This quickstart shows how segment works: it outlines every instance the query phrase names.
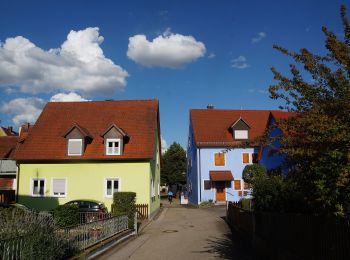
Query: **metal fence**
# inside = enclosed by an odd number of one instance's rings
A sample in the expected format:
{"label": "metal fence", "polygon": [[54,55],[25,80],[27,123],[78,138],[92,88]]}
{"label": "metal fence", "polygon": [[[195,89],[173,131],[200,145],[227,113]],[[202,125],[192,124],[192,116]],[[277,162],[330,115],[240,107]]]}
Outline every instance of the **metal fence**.
{"label": "metal fence", "polygon": [[115,235],[124,231],[128,229],[128,216],[120,216],[118,217],[111,217],[106,219],[94,221],[89,223],[82,224],[74,227],[63,229],[65,230],[57,230],[64,234],[68,240],[80,249],[83,250],[99,242]]}
{"label": "metal fence", "polygon": [[227,210],[227,220],[231,227],[235,227],[240,231],[245,234],[257,245],[260,241],[265,245],[265,250],[271,254],[269,259],[277,259],[271,256],[278,250],[284,254],[284,259],[334,260],[350,259],[350,225],[349,220],[302,214],[290,213],[255,212],[244,210],[229,202]]}
{"label": "metal fence", "polygon": [[[102,241],[120,233],[124,231],[128,230],[128,218],[125,214],[124,216],[113,217],[109,217],[104,219],[96,220],[92,222],[78,225],[76,226],[64,229],[57,229],[56,231],[57,235],[66,238],[70,245],[72,245],[80,250],[84,250]],[[22,255],[24,246],[25,246],[27,240],[25,239],[30,239],[30,236],[28,237],[23,236],[4,240],[0,240],[0,260],[23,259]]]}

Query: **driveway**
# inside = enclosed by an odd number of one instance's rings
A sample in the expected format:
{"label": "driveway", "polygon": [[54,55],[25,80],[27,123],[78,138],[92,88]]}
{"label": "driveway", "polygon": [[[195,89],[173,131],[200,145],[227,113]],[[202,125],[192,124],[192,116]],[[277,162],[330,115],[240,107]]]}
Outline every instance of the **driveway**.
{"label": "driveway", "polygon": [[225,207],[214,207],[206,209],[198,209],[182,207],[174,205],[165,205],[158,217],[140,233],[136,239],[122,244],[103,255],[99,259],[173,259],[252,259],[251,254],[252,251],[238,238],[232,235],[229,228],[223,219],[225,215]]}

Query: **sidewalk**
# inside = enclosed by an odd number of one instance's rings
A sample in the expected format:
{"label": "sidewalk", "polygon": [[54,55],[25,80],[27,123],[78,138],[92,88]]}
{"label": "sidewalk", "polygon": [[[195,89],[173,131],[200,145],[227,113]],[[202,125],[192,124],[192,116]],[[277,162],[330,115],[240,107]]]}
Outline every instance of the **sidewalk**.
{"label": "sidewalk", "polygon": [[136,260],[151,259],[235,259],[251,260],[250,249],[242,248],[240,244],[232,240],[232,235],[229,228],[223,219],[225,215],[225,207],[216,207],[205,209],[198,209],[183,207],[175,202],[171,204],[164,202],[164,206],[161,212],[135,239],[120,245],[103,255],[98,259],[132,259]]}

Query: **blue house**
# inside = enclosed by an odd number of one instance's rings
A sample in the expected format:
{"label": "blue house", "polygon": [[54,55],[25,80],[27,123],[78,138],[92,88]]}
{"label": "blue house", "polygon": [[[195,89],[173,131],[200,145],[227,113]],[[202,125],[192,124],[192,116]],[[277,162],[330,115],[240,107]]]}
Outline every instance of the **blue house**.
{"label": "blue house", "polygon": [[[257,139],[266,134],[269,126],[276,123],[276,119],[280,118],[287,118],[290,113],[280,111],[260,110],[227,110],[215,109],[208,106],[208,109],[194,109],[190,111],[190,120],[187,153],[187,184],[190,204],[198,205],[204,201],[212,201],[216,203],[224,203],[227,201],[239,201],[241,198],[250,196],[251,190],[248,184],[243,182],[242,173],[246,165],[257,163],[264,165],[269,170],[274,169],[279,167],[283,160],[283,156],[270,152],[270,147],[263,146]],[[273,136],[281,133],[280,129],[276,129],[271,132]],[[278,144],[274,144],[274,148],[278,150]],[[249,140],[251,146],[246,146]]]}

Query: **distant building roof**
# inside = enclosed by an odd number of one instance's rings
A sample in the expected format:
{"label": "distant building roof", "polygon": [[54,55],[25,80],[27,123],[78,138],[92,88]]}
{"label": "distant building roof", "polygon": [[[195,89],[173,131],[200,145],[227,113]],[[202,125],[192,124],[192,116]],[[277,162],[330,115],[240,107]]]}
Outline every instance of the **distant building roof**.
{"label": "distant building roof", "polygon": [[[160,134],[159,122],[158,100],[126,100],[124,101],[99,101],[77,102],[49,102],[43,110],[36,123],[30,130],[24,141],[20,144],[15,156],[15,160],[116,160],[139,159],[151,159],[155,148],[156,134]],[[127,132],[130,138],[124,146],[123,154],[119,156],[111,156],[105,155],[104,139],[101,135],[113,124]],[[67,156],[67,141],[64,136],[70,128],[77,125],[84,128],[84,132],[88,133],[93,139],[86,146],[85,150],[81,156]]]}
{"label": "distant building roof", "polygon": [[[233,110],[211,109],[192,109],[190,112],[190,118],[193,129],[195,142],[198,147],[232,147],[241,145],[247,141],[252,141],[259,137],[263,136],[267,128],[269,121],[271,115],[277,118],[286,117],[286,118],[292,115],[293,113],[271,110]],[[249,132],[249,140],[234,140],[230,129],[233,124],[239,120],[241,119],[250,127]]]}
{"label": "distant building roof", "polygon": [[0,159],[9,158],[11,159],[14,153],[18,140],[18,136],[1,136],[0,139]]}

